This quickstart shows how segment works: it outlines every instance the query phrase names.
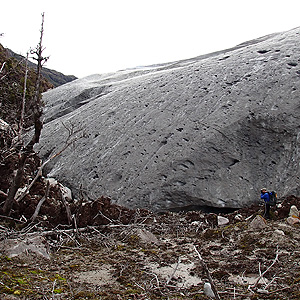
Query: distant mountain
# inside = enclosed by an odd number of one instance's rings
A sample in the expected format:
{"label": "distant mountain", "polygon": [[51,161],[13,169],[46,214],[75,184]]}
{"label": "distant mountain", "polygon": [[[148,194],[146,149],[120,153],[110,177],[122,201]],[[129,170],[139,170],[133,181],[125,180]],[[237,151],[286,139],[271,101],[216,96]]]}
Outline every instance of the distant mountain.
{"label": "distant mountain", "polygon": [[[73,75],[64,75],[63,73],[50,69],[43,67],[42,70],[42,74],[49,82],[53,84],[54,87],[57,87],[61,85],[65,84],[74,80],[78,78],[77,77]],[[11,50],[7,48],[6,49],[6,50],[9,56],[12,57],[16,58],[17,60],[21,60],[25,59],[24,56],[17,54]],[[29,62],[29,67],[34,68],[36,68],[36,64],[30,61]]]}

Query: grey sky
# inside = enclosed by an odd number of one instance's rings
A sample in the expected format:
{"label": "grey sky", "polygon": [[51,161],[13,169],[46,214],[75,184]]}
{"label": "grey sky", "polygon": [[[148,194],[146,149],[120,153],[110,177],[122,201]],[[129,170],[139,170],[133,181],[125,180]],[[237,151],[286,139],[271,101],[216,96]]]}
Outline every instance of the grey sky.
{"label": "grey sky", "polygon": [[166,62],[188,58],[234,46],[245,41],[275,32],[284,31],[300,26],[299,16],[300,6],[300,0],[287,0],[283,1],[259,0],[246,1],[236,0],[132,0],[87,0],[83,1],[57,0],[48,1],[42,0],[14,0],[1,3],[0,33],[5,33],[0,39],[0,43],[18,53],[25,55],[29,47],[35,47],[39,40],[39,32],[41,20],[41,13],[45,11],[44,37],[45,55],[51,55],[46,67],[65,73],[81,77],[97,73],[104,73],[137,66]]}

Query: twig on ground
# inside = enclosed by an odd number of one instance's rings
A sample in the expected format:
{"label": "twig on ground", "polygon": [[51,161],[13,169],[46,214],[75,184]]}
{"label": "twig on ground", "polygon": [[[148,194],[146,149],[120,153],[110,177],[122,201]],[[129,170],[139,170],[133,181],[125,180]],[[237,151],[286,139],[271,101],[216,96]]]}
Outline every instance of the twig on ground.
{"label": "twig on ground", "polygon": [[7,197],[8,195],[9,194],[5,193],[4,192],[0,190],[0,196],[2,196]]}
{"label": "twig on ground", "polygon": [[167,286],[172,279],[177,270],[178,267],[181,259],[180,258],[179,256],[178,261],[175,267],[173,272],[169,278],[168,279],[165,285]]}
{"label": "twig on ground", "polygon": [[281,291],[292,288],[290,287],[285,287],[283,288],[282,288],[269,292],[269,294],[275,294]]}
{"label": "twig on ground", "polygon": [[56,278],[53,283],[52,292],[52,299],[54,299],[54,293],[56,282]]}
{"label": "twig on ground", "polygon": [[0,218],[3,218],[11,220],[22,223],[27,223],[23,221],[18,219],[13,218],[8,216],[0,215]]}
{"label": "twig on ground", "polygon": [[264,288],[266,291],[269,287],[275,280],[276,279],[280,278],[281,277],[276,277],[274,274],[274,276],[270,282],[266,284],[266,286]]}
{"label": "twig on ground", "polygon": [[97,215],[92,219],[94,219],[100,215],[101,216],[108,220],[110,223],[114,223],[115,222],[106,216],[100,211],[99,211]]}
{"label": "twig on ground", "polygon": [[255,282],[251,287],[251,288],[255,288],[259,282],[261,278],[263,278],[264,275],[271,269],[278,259],[279,253],[278,244],[277,246],[276,254],[275,258],[272,263],[264,272],[260,274],[258,278],[257,278]]}
{"label": "twig on ground", "polygon": [[204,269],[207,274],[209,281],[211,285],[211,287],[216,299],[221,300],[220,296],[219,295],[216,287],[213,281],[210,273],[207,266],[204,261],[202,257],[198,251],[195,245],[194,244],[194,248],[202,265]]}

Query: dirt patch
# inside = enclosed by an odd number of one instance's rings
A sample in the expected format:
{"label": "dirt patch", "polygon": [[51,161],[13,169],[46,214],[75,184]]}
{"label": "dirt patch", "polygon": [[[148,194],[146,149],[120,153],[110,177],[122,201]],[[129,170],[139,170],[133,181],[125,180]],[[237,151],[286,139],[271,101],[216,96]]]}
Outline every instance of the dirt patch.
{"label": "dirt patch", "polygon": [[114,277],[113,279],[113,274],[115,271],[112,267],[111,265],[105,264],[101,266],[95,266],[95,269],[93,270],[74,273],[74,282],[81,283],[86,283],[99,286],[102,287],[108,285],[113,285],[118,286],[118,283]]}

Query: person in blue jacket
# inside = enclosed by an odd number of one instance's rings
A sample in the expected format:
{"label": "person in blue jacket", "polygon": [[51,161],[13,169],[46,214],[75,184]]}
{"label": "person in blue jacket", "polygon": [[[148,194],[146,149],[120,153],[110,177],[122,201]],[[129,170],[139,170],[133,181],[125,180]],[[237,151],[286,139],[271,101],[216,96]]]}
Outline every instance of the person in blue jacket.
{"label": "person in blue jacket", "polygon": [[261,191],[261,199],[263,199],[265,203],[265,211],[264,216],[266,219],[270,219],[270,198],[269,193],[268,193],[266,188],[262,188]]}

